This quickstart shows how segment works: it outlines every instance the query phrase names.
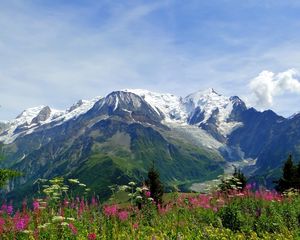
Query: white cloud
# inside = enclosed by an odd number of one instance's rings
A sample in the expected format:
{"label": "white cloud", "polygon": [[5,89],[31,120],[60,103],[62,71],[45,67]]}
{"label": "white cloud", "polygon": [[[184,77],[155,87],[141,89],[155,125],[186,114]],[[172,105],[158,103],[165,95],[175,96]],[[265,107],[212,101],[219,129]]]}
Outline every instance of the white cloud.
{"label": "white cloud", "polygon": [[251,90],[255,97],[255,103],[258,107],[263,108],[267,108],[272,106],[274,101],[274,97],[287,94],[293,93],[300,94],[300,82],[298,79],[299,73],[294,69],[290,69],[283,72],[275,73],[266,70],[261,72],[258,76],[251,80],[249,86]]}

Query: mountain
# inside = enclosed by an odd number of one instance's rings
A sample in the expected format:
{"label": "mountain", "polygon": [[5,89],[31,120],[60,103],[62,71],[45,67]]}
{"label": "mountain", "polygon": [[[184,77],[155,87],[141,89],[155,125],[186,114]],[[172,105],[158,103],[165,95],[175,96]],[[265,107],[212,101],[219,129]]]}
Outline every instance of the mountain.
{"label": "mountain", "polygon": [[216,178],[220,174],[229,170],[233,164],[243,167],[247,174],[265,176],[271,179],[277,175],[282,164],[288,153],[299,155],[300,113],[288,119],[282,117],[271,111],[260,112],[252,108],[247,108],[244,102],[237,96],[229,97],[224,96],[211,89],[190,94],[184,98],[169,94],[157,93],[140,89],[128,89],[113,92],[104,97],[97,97],[91,100],[81,100],[66,110],[58,110],[43,106],[28,109],[22,112],[17,118],[0,125],[0,139],[4,144],[4,150],[7,160],[3,162],[2,166],[14,168],[24,172],[24,176],[11,183],[10,189],[15,197],[32,191],[32,183],[38,178],[50,178],[61,175],[79,179],[87,184],[96,192],[100,192],[106,196],[110,195],[108,185],[125,183],[130,180],[140,181],[146,177],[146,173],[153,161],[160,172],[163,182],[169,187],[177,185],[186,190],[193,184]]}

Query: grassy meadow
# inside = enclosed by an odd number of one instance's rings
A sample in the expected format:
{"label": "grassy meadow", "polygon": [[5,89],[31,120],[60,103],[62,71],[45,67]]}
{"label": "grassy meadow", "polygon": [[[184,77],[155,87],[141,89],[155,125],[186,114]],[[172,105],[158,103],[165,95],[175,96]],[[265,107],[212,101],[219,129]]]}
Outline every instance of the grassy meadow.
{"label": "grassy meadow", "polygon": [[[0,239],[108,239],[148,239],[152,240],[159,239],[240,239],[300,239],[300,197],[298,193],[292,191],[282,195],[274,191],[262,190],[254,190],[252,185],[248,184],[243,191],[235,189],[224,192],[216,191],[206,194],[198,194],[194,193],[188,194],[176,192],[166,194],[162,204],[156,204],[150,196],[149,189],[145,186],[138,187],[133,181],[126,186],[112,188],[113,194],[111,200],[103,203],[99,201],[97,195],[88,199],[86,193],[90,190],[76,179],[65,180],[61,178],[57,178],[41,184],[41,197],[28,202],[24,201],[21,209],[14,209],[12,203],[3,202],[0,211]],[[82,186],[82,193],[72,192],[72,185]]]}

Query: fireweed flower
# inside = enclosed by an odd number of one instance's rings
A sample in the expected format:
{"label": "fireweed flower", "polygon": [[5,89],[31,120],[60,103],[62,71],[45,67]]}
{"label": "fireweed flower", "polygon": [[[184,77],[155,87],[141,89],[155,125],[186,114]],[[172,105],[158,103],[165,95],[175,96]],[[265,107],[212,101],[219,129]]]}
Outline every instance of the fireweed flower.
{"label": "fireweed flower", "polygon": [[39,202],[36,200],[34,200],[33,203],[33,209],[34,211],[38,211],[38,210],[40,206]]}
{"label": "fireweed flower", "polygon": [[30,219],[31,218],[27,215],[21,216],[20,215],[18,212],[14,217],[13,220],[15,228],[18,231],[22,231],[26,229],[29,223]]}
{"label": "fireweed flower", "polygon": [[151,192],[150,191],[146,191],[145,195],[147,195],[145,196],[149,198],[151,196]]}
{"label": "fireweed flower", "polygon": [[89,233],[88,236],[88,240],[95,240],[96,238],[96,233]]}
{"label": "fireweed flower", "polygon": [[76,235],[78,234],[78,231],[76,227],[71,223],[68,224],[70,225],[68,225],[73,234]]}
{"label": "fireweed flower", "polygon": [[4,202],[1,207],[1,209],[0,214],[5,213],[6,213],[7,209],[7,206]]}
{"label": "fireweed flower", "polygon": [[8,208],[6,210],[8,215],[11,215],[13,212],[13,207],[14,206],[10,205],[6,207]]}
{"label": "fireweed flower", "polygon": [[92,203],[91,201],[92,206],[97,206],[97,198],[96,200],[95,196],[92,197]]}
{"label": "fireweed flower", "polygon": [[139,226],[138,223],[134,223],[133,225],[133,229],[136,230],[137,230]]}
{"label": "fireweed flower", "polygon": [[116,205],[112,205],[110,206],[104,206],[104,213],[107,217],[114,216],[118,213],[117,212],[118,206]]}
{"label": "fireweed flower", "polygon": [[0,234],[3,233],[4,229],[5,228],[3,228],[5,224],[5,220],[4,219],[0,217]]}
{"label": "fireweed flower", "polygon": [[128,217],[128,212],[126,211],[122,211],[118,213],[118,218],[122,221],[126,221]]}

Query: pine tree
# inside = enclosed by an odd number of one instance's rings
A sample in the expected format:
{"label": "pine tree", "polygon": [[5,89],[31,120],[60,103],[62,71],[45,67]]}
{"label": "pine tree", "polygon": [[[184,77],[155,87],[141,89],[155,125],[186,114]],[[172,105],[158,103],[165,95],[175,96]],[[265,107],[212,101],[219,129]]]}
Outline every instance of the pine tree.
{"label": "pine tree", "polygon": [[234,170],[235,169],[233,174],[233,178],[234,176],[237,180],[238,178],[238,181],[237,186],[241,188],[242,190],[246,187],[247,181],[246,177],[245,176],[241,171],[239,168],[238,170],[235,166]]}
{"label": "pine tree", "polygon": [[247,179],[240,169],[237,169],[234,165],[234,172],[232,176],[228,179],[221,179],[221,182],[218,187],[219,187],[220,190],[224,192],[228,192],[229,190],[236,189],[242,190],[246,187],[247,181]]}
{"label": "pine tree", "polygon": [[162,204],[162,199],[164,191],[164,188],[160,180],[159,173],[155,168],[154,166],[154,162],[153,161],[152,167],[149,169],[148,174],[148,179],[146,182],[147,186],[148,185],[150,192],[150,197],[153,198],[156,204]]}
{"label": "pine tree", "polygon": [[283,192],[288,189],[293,188],[297,188],[297,182],[296,178],[297,168],[294,166],[291,153],[288,157],[283,167],[283,176],[277,181],[273,181],[277,184],[275,187],[276,190],[280,192]]}
{"label": "pine tree", "polygon": [[[0,169],[0,189],[4,187],[7,183],[7,182],[15,177],[17,177],[23,175],[19,172],[14,170],[8,169],[2,169],[4,168]],[[0,161],[4,160],[4,155],[2,153],[2,144],[0,144]]]}

